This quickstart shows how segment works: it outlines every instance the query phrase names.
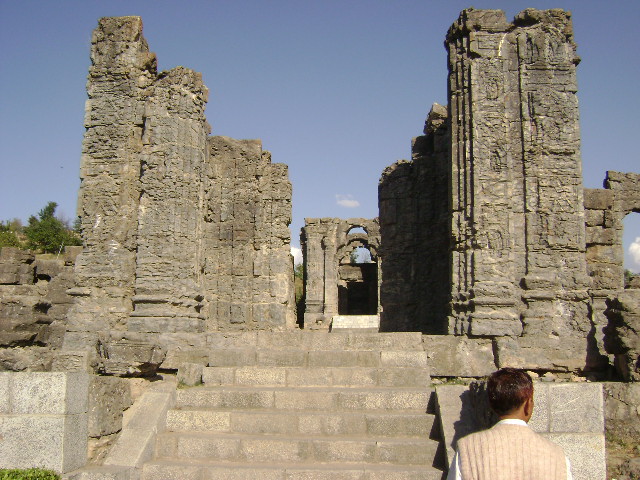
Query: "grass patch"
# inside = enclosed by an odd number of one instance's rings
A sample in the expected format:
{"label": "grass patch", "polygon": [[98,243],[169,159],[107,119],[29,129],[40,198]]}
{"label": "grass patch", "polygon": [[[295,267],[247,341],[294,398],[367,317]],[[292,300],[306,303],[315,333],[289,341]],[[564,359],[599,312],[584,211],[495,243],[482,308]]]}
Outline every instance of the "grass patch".
{"label": "grass patch", "polygon": [[0,469],[0,480],[59,480],[60,476],[53,471],[37,468],[31,468],[29,469]]}

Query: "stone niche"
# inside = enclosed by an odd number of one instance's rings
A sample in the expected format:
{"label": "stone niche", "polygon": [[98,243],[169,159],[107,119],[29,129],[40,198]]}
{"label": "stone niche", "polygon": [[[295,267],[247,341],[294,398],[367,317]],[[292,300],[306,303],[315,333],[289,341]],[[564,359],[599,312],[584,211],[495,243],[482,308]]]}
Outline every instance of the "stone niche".
{"label": "stone niche", "polygon": [[[305,302],[304,329],[328,329],[334,316],[358,315],[375,316],[379,311],[379,290],[380,266],[378,260],[378,252],[380,244],[378,220],[358,218],[345,219],[331,218],[307,218],[301,233],[301,244],[304,261],[304,288]],[[357,256],[360,249],[366,250],[369,254],[365,261]]]}
{"label": "stone niche", "polygon": [[135,358],[136,363],[158,363],[157,334],[201,334],[212,331],[292,328],[295,324],[292,258],[290,254],[291,188],[286,165],[271,163],[271,154],[262,150],[261,141],[209,136],[210,128],[203,113],[209,93],[198,72],[182,67],[158,73],[156,55],[150,52],[142,33],[142,20],[138,17],[102,18],[93,34],[85,116],[86,131],[82,148],[79,210],[85,247],[75,266],[76,286],[69,291],[76,298],[67,322],[67,348],[95,350],[98,338],[101,351],[124,351],[127,344],[136,345],[132,354],[146,351],[155,358]]}

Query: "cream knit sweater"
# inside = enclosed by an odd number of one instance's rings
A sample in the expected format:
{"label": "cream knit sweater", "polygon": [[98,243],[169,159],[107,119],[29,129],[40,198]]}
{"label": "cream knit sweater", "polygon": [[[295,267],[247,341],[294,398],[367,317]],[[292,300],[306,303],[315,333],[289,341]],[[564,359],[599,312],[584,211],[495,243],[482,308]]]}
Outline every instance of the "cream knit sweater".
{"label": "cream knit sweater", "polygon": [[517,425],[499,424],[490,429],[475,433],[463,438],[458,441],[458,452],[462,476],[466,480],[567,480],[567,469],[566,458],[562,448],[545,439],[528,428]]}

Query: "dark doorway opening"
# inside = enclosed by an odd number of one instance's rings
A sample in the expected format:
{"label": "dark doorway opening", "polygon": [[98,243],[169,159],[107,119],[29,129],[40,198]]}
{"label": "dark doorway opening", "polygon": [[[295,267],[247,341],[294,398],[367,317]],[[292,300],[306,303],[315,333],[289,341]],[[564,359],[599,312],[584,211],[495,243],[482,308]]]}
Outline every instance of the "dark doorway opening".
{"label": "dark doorway opening", "polygon": [[372,262],[370,263],[364,263],[344,265],[340,265],[340,277],[341,281],[338,290],[338,313],[341,315],[376,315],[378,302],[377,280],[377,264]]}

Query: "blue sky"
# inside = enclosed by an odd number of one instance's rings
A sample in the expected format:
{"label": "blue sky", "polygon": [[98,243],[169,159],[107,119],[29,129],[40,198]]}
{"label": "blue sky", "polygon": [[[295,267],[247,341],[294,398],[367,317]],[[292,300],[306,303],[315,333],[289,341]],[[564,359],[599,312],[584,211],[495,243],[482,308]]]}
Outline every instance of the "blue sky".
{"label": "blue sky", "polygon": [[[640,99],[637,89],[640,60],[636,27],[640,19],[640,2],[617,0],[544,1],[374,0],[262,0],[167,1],[163,0],[42,0],[0,0],[0,219],[26,218],[51,201],[59,203],[59,212],[72,220],[75,215],[90,35],[101,16],[141,15],[150,49],[157,53],[160,70],[182,65],[200,72],[211,92],[206,114],[215,134],[244,138],[262,138],[264,149],[272,151],[273,161],[287,163],[294,189],[292,241],[295,245],[305,217],[372,217],[377,215],[377,183],[382,170],[396,160],[409,157],[411,137],[419,135],[432,102],[446,103],[446,55],[442,44],[446,31],[464,7],[505,9],[508,20],[524,8],[562,8],[573,11],[575,36],[582,61],[578,69],[584,183],[587,188],[600,188],[607,170],[640,172],[637,145]],[[640,215],[634,213],[625,223],[626,266],[640,271],[640,263],[633,265],[627,249],[640,234]]]}

